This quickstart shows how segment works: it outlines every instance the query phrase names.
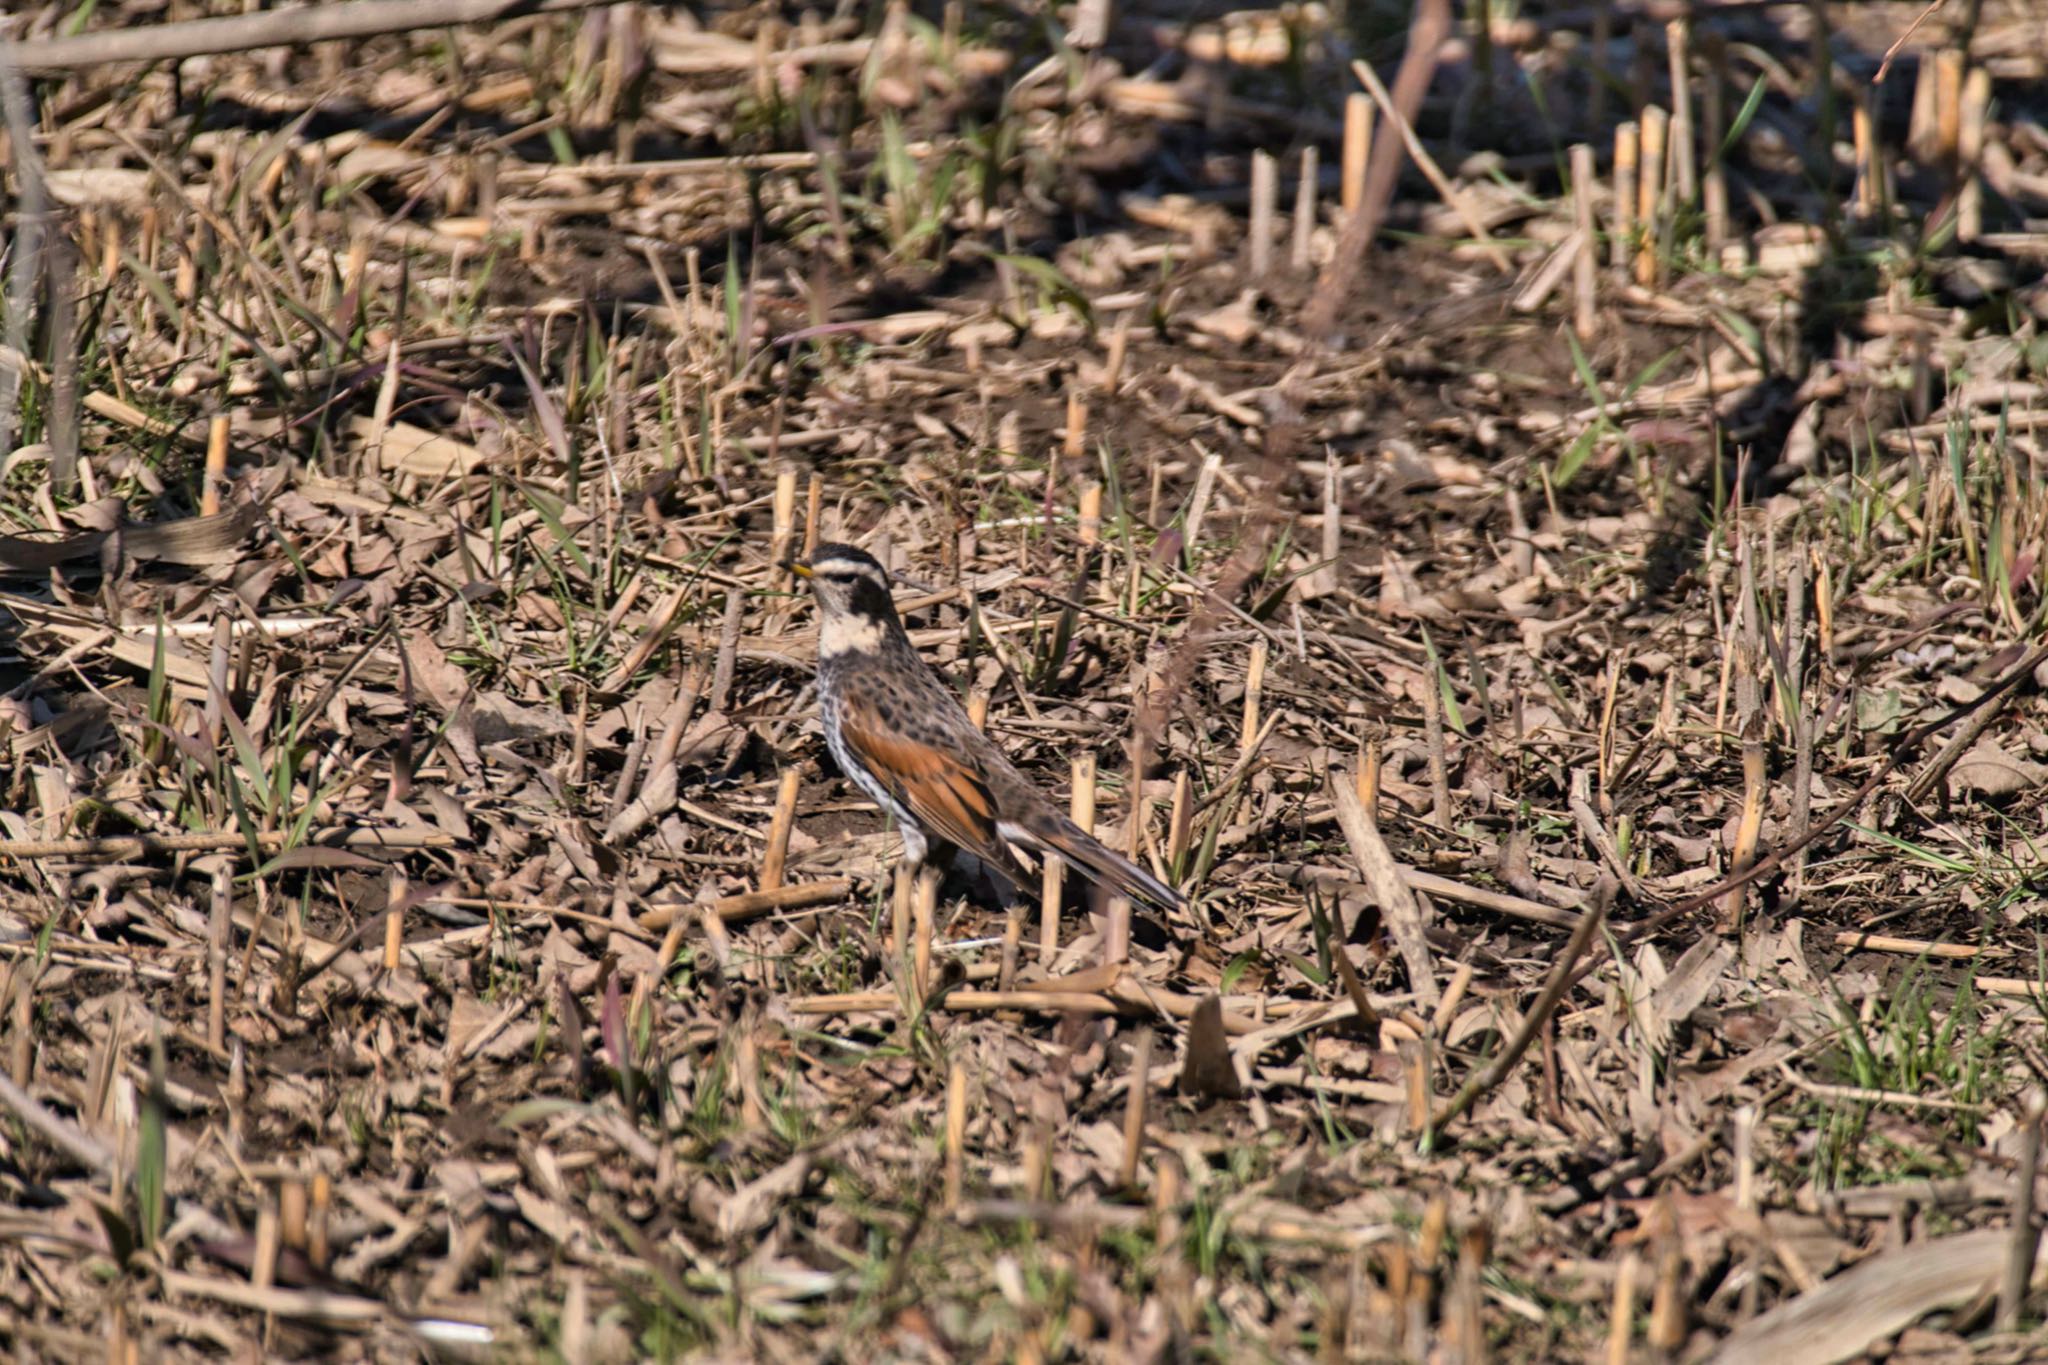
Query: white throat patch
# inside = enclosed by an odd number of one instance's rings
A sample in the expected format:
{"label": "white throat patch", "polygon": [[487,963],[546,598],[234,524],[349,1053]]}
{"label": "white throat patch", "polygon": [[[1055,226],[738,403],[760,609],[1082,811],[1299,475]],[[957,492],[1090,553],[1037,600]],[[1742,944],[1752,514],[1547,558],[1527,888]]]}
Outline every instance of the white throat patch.
{"label": "white throat patch", "polygon": [[873,652],[881,649],[885,636],[885,628],[882,623],[862,615],[848,613],[829,617],[821,625],[819,641],[820,656],[834,656],[846,653]]}

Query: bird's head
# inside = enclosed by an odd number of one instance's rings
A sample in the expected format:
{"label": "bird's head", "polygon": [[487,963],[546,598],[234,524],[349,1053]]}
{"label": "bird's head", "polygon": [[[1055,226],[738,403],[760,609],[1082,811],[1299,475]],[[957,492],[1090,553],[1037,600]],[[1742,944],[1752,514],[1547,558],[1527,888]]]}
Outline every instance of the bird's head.
{"label": "bird's head", "polygon": [[821,543],[808,561],[791,561],[785,566],[810,583],[820,612],[820,653],[824,656],[878,648],[891,633],[902,628],[891,596],[888,573],[871,555],[850,545]]}

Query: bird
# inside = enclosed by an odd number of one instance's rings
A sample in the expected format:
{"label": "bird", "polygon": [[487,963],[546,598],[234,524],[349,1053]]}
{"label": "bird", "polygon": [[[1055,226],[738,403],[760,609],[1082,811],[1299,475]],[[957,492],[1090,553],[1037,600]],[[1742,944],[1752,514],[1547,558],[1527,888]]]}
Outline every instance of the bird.
{"label": "bird", "polygon": [[807,561],[790,559],[784,566],[811,585],[818,609],[818,700],[826,746],[841,769],[896,822],[903,840],[905,865],[916,875],[934,854],[949,846],[970,853],[1022,891],[1028,883],[1011,846],[1042,856],[1051,854],[1110,892],[1170,913],[1187,905],[1181,893],[1133,862],[1108,848],[1060,812],[967,715],[951,691],[917,653],[894,606],[888,573],[871,555],[850,545],[827,543],[816,545]]}

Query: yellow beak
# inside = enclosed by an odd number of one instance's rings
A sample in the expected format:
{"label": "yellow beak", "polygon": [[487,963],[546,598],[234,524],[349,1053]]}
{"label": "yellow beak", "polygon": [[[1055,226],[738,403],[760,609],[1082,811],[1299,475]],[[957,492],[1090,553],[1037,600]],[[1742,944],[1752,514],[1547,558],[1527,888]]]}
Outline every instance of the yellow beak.
{"label": "yellow beak", "polygon": [[782,566],[800,578],[808,580],[813,577],[813,571],[809,564],[795,560],[784,561]]}

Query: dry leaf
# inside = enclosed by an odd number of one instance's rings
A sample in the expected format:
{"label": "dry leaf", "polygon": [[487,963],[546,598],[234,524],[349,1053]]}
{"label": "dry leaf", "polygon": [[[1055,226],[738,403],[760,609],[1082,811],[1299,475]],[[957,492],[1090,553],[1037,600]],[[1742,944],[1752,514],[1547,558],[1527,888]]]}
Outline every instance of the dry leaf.
{"label": "dry leaf", "polygon": [[1817,1288],[1774,1308],[1732,1332],[1714,1358],[1722,1365],[1775,1365],[1795,1361],[1822,1365],[1856,1356],[1932,1311],[1976,1297],[1997,1277],[2012,1238],[2004,1229],[1970,1233],[1911,1244],[1870,1258]]}
{"label": "dry leaf", "polygon": [[[467,475],[482,465],[484,457],[474,445],[448,436],[436,434],[404,422],[391,422],[384,430],[377,452],[380,468],[429,481]],[[376,422],[370,417],[359,416],[351,420],[349,428],[354,437],[367,445],[378,440]]]}
{"label": "dry leaf", "polygon": [[2048,776],[2048,767],[2008,753],[1989,740],[1983,740],[1956,763],[1950,774],[1951,790],[1974,793],[1993,798],[2008,796],[2039,786]]}

